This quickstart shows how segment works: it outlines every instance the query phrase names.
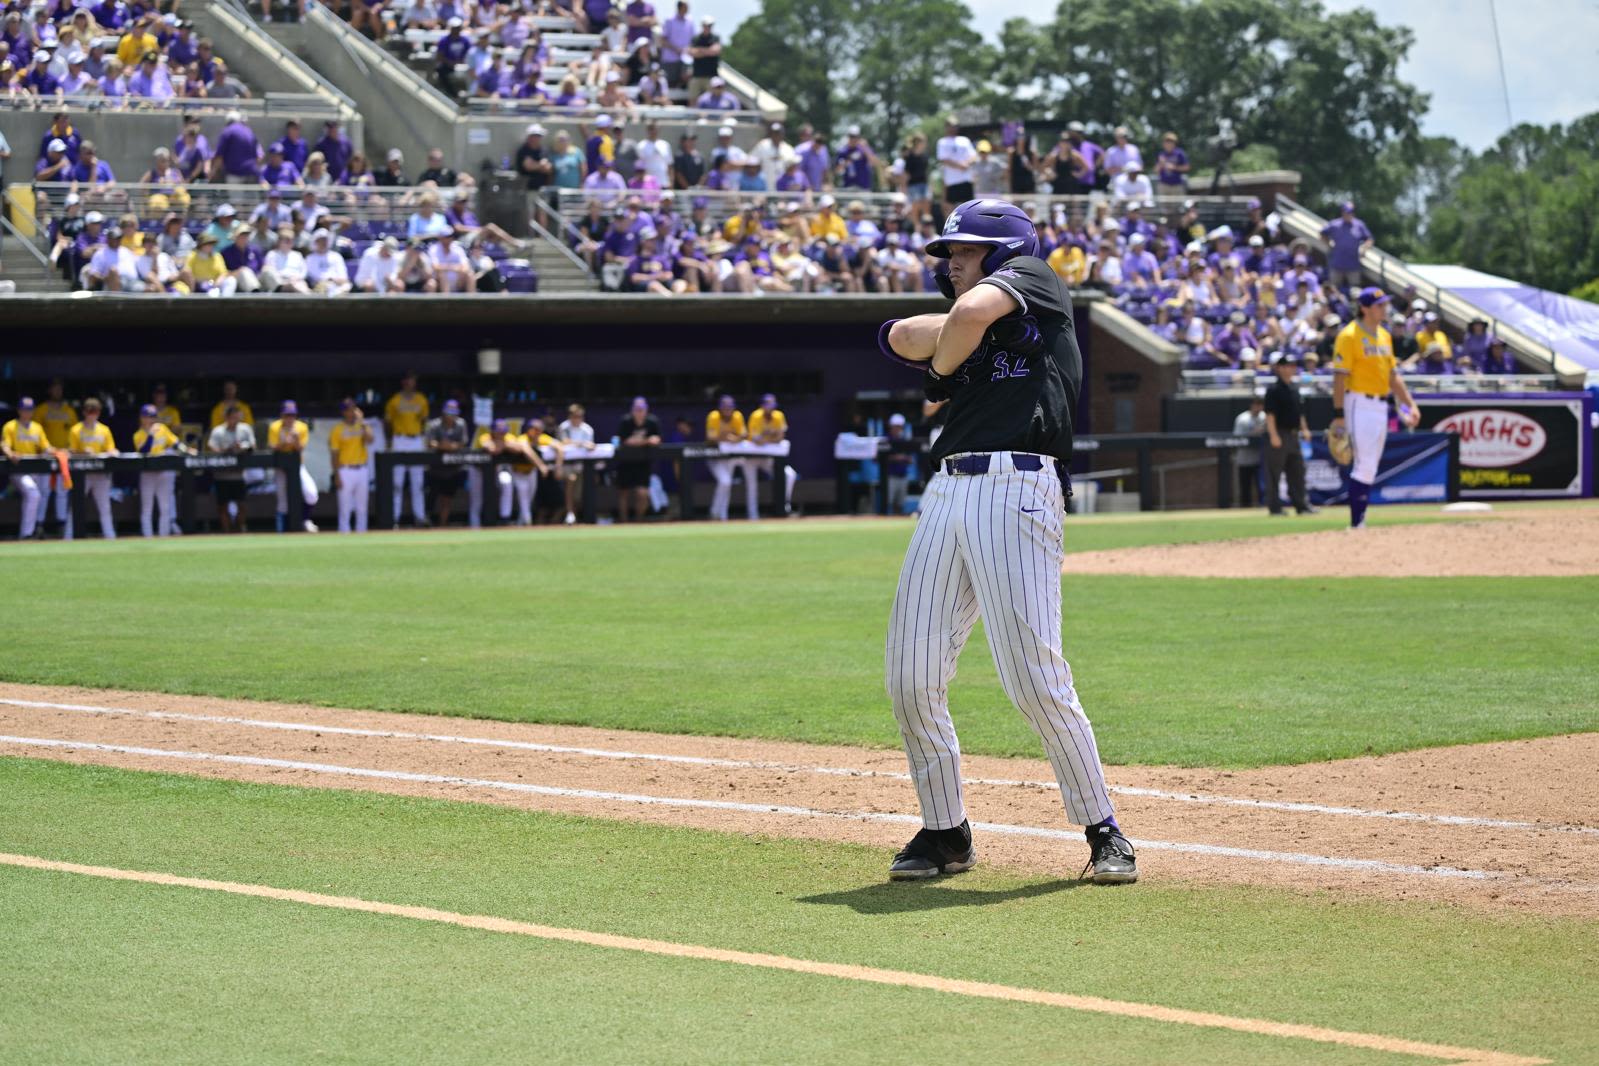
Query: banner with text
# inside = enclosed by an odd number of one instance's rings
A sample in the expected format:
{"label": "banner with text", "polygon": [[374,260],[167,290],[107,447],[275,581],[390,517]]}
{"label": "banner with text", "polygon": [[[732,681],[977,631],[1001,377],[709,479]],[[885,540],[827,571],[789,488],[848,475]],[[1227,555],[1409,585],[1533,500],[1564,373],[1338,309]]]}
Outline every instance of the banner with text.
{"label": "banner with text", "polygon": [[[1447,433],[1419,432],[1389,435],[1385,446],[1371,497],[1372,504],[1430,502],[1447,502],[1451,497],[1450,449],[1451,439]],[[1306,465],[1307,492],[1312,503],[1317,505],[1345,503],[1348,491],[1348,468],[1337,465],[1330,456],[1323,436],[1319,435],[1312,440],[1310,457]]]}
{"label": "banner with text", "polygon": [[1418,396],[1424,428],[1460,437],[1460,485],[1462,498],[1571,497],[1591,495],[1592,489],[1590,416],[1594,399],[1588,393],[1444,394]]}

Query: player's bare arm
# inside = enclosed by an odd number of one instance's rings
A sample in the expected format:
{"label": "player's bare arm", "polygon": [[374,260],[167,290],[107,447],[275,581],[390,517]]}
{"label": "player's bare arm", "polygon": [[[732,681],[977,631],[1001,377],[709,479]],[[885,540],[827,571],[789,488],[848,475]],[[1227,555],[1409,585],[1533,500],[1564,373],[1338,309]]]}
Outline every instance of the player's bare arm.
{"label": "player's bare arm", "polygon": [[933,358],[938,338],[947,317],[947,313],[933,313],[892,321],[888,327],[887,343],[894,353],[905,359],[918,362],[925,362]]}
{"label": "player's bare arm", "polygon": [[1420,418],[1419,406],[1399,372],[1396,368],[1390,375],[1390,386],[1395,397],[1400,403],[1400,417],[1406,426],[1412,428],[1419,424]]}
{"label": "player's bare arm", "polygon": [[[973,283],[956,301],[947,316],[938,338],[931,366],[936,373],[946,376],[954,373],[974,352],[991,326],[1001,318],[1020,308],[1015,298],[996,285],[978,285]],[[952,260],[951,275],[953,280],[960,251],[958,246]],[[980,246],[971,246],[979,261],[985,249]]]}

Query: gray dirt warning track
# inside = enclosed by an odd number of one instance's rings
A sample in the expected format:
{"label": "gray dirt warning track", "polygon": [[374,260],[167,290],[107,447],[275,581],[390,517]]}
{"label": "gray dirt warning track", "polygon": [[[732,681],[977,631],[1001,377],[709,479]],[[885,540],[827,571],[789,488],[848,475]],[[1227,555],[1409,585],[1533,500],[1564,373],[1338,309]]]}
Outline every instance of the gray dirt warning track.
{"label": "gray dirt warning track", "polygon": [[[896,847],[915,830],[915,799],[898,752],[507,723],[137,693],[0,684],[0,754],[298,786],[367,790],[715,830]],[[1599,797],[1591,768],[1599,762],[1599,733],[1231,773],[1148,767],[1110,768],[1120,821],[1141,847],[1140,866],[1146,879],[1328,890],[1380,899],[1421,899],[1483,908],[1599,918]],[[1044,760],[967,758],[968,802],[982,861],[1043,875],[1078,874],[1087,849],[1065,821]]]}

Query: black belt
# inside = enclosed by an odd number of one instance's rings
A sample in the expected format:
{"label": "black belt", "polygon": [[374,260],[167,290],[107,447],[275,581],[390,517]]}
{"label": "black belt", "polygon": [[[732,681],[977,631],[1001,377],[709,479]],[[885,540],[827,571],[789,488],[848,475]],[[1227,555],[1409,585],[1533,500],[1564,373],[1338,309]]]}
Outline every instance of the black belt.
{"label": "black belt", "polygon": [[[966,456],[947,458],[944,462],[944,471],[949,474],[981,475],[989,473],[994,455],[988,454],[971,454]],[[1037,471],[1042,469],[1045,461],[1044,457],[1037,454],[1013,452],[1010,457],[1014,469],[1020,471]]]}

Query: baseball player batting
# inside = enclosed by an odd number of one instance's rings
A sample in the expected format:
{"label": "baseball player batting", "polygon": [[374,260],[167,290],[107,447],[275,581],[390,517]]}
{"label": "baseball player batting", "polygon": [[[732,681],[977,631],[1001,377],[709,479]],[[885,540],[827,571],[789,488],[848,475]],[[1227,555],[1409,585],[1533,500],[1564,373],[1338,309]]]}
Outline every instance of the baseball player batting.
{"label": "baseball player batting", "polygon": [[1072,423],[1082,372],[1067,292],[1042,258],[1034,225],[1024,211],[1001,199],[976,199],[957,206],[926,253],[950,261],[938,285],[955,302],[948,312],[886,322],[878,339],[885,356],[924,372],[928,399],[948,402],[946,426],[930,453],[934,468],[901,572],[887,636],[886,681],[920,803],[924,827],[892,860],[890,879],[919,879],[971,869],[976,860],[960,778],[960,751],[945,695],[959,655],[980,613],[1005,693],[1039,734],[1056,776],[1069,819],[1086,827],[1092,880],[1103,885],[1136,881],[1135,852],[1117,825],[1092,731],[1061,650],[1061,575],[1065,502],[1061,471],[1072,450]]}
{"label": "baseball player batting", "polygon": [[1333,419],[1333,429],[1346,429],[1353,449],[1348,496],[1351,528],[1364,528],[1366,512],[1387,435],[1390,392],[1400,401],[1400,418],[1411,428],[1419,423],[1419,410],[1397,368],[1391,335],[1384,325],[1390,297],[1377,287],[1362,288],[1357,297],[1358,317],[1341,330],[1334,341],[1334,407],[1343,413]]}

